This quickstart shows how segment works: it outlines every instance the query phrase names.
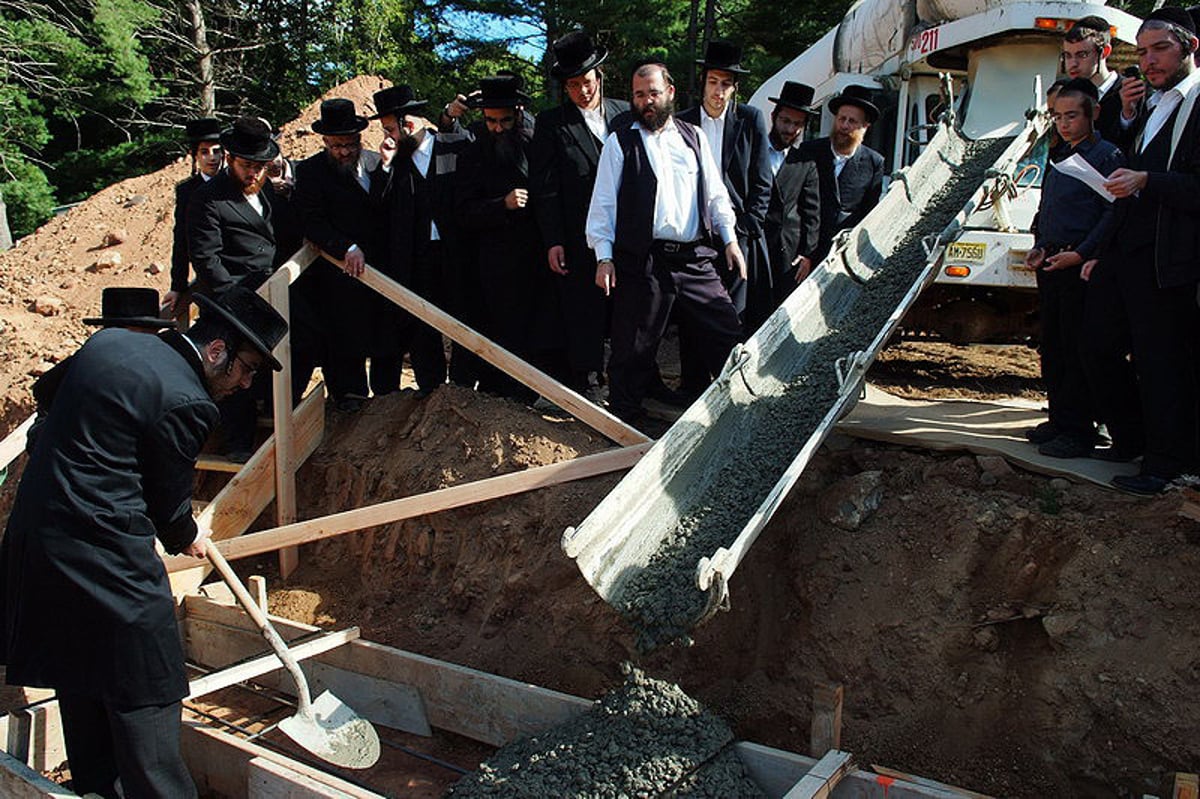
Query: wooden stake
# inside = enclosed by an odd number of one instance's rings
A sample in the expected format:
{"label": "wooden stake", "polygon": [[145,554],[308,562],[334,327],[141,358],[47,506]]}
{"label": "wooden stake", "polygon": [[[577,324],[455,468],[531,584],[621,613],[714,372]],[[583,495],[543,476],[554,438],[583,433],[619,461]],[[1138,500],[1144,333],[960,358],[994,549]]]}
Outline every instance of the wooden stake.
{"label": "wooden stake", "polygon": [[[385,297],[525,385],[569,412],[582,422],[619,444],[630,445],[649,441],[647,436],[542,372],[507,350],[478,333],[400,284],[368,265],[360,281]],[[324,257],[331,262],[339,265],[343,262],[324,253]]]}
{"label": "wooden stake", "polygon": [[[233,560],[328,538],[359,530],[536,489],[632,467],[653,444],[646,443],[622,448],[413,496],[385,502],[222,541],[217,547],[227,559]],[[186,557],[166,558],[167,571],[178,571],[194,566],[194,560]]]}
{"label": "wooden stake", "polygon": [[840,749],[841,741],[842,712],[844,689],[841,684],[831,683],[814,685],[812,705],[812,716],[810,742],[810,755],[820,758],[830,751]]}
{"label": "wooden stake", "polygon": [[[275,496],[277,525],[282,526],[296,521],[296,494],[293,452],[293,425],[291,351],[289,332],[278,342],[274,354],[284,368],[273,374],[273,397],[275,456]],[[277,271],[267,283],[269,301],[290,325],[289,271]],[[278,558],[281,578],[287,579],[299,565],[299,550],[293,547],[280,550]]]}
{"label": "wooden stake", "polygon": [[248,588],[255,600],[255,603],[265,612],[269,612],[268,600],[268,596],[265,577],[261,575],[251,575],[247,581]]}
{"label": "wooden stake", "polygon": [[0,469],[6,468],[25,451],[28,432],[35,420],[36,415],[31,415],[0,442]]}

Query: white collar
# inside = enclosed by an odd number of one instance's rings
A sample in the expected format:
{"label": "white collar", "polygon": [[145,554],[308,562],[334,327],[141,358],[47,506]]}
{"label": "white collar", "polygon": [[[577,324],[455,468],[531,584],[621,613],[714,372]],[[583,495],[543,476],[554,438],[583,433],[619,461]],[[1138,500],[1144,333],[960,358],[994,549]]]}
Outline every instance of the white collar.
{"label": "white collar", "polygon": [[724,121],[729,112],[732,101],[725,105],[721,115],[713,118],[708,112],[707,107],[701,104],[702,120],[706,119],[711,122],[715,123]]}
{"label": "white collar", "polygon": [[420,153],[425,156],[431,156],[435,140],[435,136],[432,131],[426,130],[422,138],[415,151],[416,153]]}
{"label": "white collar", "polygon": [[1097,88],[1099,96],[1102,98],[1110,91],[1117,82],[1120,76],[1116,71],[1110,71],[1108,76]]}

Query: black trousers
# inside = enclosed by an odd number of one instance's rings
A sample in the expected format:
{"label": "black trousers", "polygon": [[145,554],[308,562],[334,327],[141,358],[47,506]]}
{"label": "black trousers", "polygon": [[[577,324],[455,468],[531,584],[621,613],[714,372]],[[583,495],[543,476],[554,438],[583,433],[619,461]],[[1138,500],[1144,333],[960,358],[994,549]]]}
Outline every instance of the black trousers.
{"label": "black trousers", "polygon": [[[401,341],[403,311],[360,281],[325,261],[319,261],[310,268],[318,271],[321,317],[328,338],[324,367],[324,374],[330,395],[336,400],[352,394],[366,397],[370,391],[378,395],[399,390],[403,352]],[[369,380],[366,364],[368,357],[371,363]]]}
{"label": "black trousers", "polygon": [[551,278],[561,307],[562,335],[565,342],[567,363],[574,383],[592,372],[602,372],[604,368],[604,341],[608,332],[610,300],[595,284],[596,261],[594,253],[582,240],[567,246],[565,250],[567,275],[553,274]]}
{"label": "black trousers", "polygon": [[[406,312],[404,324],[404,340],[419,389],[427,392],[446,382],[448,369],[442,333]],[[451,278],[452,265],[447,261],[446,250],[441,241],[432,241],[425,244],[417,253],[413,266],[413,273],[407,281],[409,288],[423,298],[444,310],[449,310],[449,300],[454,287]]]}
{"label": "black trousers", "polygon": [[[765,249],[761,238],[753,240],[739,236],[739,246],[747,263],[748,280],[741,278],[740,274],[729,269],[724,253],[720,251],[714,259],[714,269],[719,276],[737,312],[740,326],[739,341],[752,332],[766,318],[760,301],[762,283],[770,291],[770,275],[756,275],[755,271],[761,264],[765,269],[766,261]],[[720,363],[715,371],[707,367],[703,353],[705,344],[703,331],[694,327],[686,316],[678,316],[679,332],[681,390],[686,394],[699,394],[709,385],[719,371]],[[747,320],[748,302],[752,298],[756,301],[750,304],[753,320]],[[744,321],[749,321],[754,327],[740,324]]]}
{"label": "black trousers", "polygon": [[608,369],[610,387],[609,404],[615,414],[628,417],[637,413],[657,370],[656,357],[659,344],[673,307],[694,333],[694,353],[707,374],[717,374],[741,333],[737,312],[713,264],[717,251],[705,245],[686,245],[678,252],[666,252],[656,243],[647,260],[638,264],[630,255],[619,251],[615,254],[616,286],[613,291],[612,348]]}
{"label": "black trousers", "polygon": [[1116,250],[1102,260],[1092,275],[1085,304],[1084,364],[1101,419],[1108,427],[1115,448],[1144,452],[1141,473],[1170,479],[1193,468],[1197,460],[1198,398],[1195,358],[1197,326],[1196,283],[1164,288],[1157,286],[1151,246],[1131,252]]}
{"label": "black trousers", "polygon": [[[1090,443],[1095,434],[1095,413],[1084,367],[1081,348],[1085,327],[1084,314],[1087,283],[1080,278],[1080,268],[1075,268],[1048,272],[1040,268],[1036,273],[1039,297],[1039,317],[1041,332],[1040,353],[1042,377],[1047,389],[1050,423],[1066,434]],[[1058,254],[1060,248],[1048,254]]]}
{"label": "black trousers", "polygon": [[119,797],[114,784],[119,777],[125,799],[195,799],[197,791],[180,753],[181,703],[130,708],[117,708],[94,698],[59,692],[58,697],[73,788],[78,794],[95,793],[107,799]]}

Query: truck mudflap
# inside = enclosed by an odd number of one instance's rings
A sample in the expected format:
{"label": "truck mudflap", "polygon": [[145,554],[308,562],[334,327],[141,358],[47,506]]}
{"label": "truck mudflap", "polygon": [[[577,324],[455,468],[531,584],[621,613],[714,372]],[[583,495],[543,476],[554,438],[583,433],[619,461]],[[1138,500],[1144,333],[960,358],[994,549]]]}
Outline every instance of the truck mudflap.
{"label": "truck mudflap", "polygon": [[577,527],[566,529],[560,544],[596,592],[635,627],[641,651],[688,638],[690,631],[730,605],[729,586],[735,572],[834,424],[857,403],[867,369],[924,287],[930,283],[945,246],[984,197],[988,169],[1010,169],[1037,138],[1039,125],[1032,123],[1016,138],[969,141],[944,124],[902,181],[894,181],[879,204],[863,222],[840,237],[830,254],[751,338],[732,352],[720,376]]}

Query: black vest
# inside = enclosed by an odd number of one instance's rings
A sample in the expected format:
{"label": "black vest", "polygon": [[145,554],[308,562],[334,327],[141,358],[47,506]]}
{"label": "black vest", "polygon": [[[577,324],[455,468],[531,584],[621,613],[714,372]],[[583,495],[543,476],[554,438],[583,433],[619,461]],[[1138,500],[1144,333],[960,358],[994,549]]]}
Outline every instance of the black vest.
{"label": "black vest", "polygon": [[[615,132],[624,155],[624,165],[618,192],[614,247],[630,254],[644,261],[653,243],[653,230],[657,185],[657,178],[649,161],[639,128],[622,128]],[[676,125],[684,141],[693,152],[698,166],[697,200],[701,225],[701,237],[707,241],[712,239],[712,226],[708,208],[698,129],[687,123],[675,119]]]}
{"label": "black vest", "polygon": [[[432,216],[432,193],[429,180],[419,172],[416,164],[410,160],[409,167],[412,190],[413,212],[413,234],[414,248],[418,254],[426,250],[430,244]],[[434,172],[436,165],[435,161],[431,158],[429,165],[430,172]]]}
{"label": "black vest", "polygon": [[[1153,246],[1156,242],[1159,206],[1158,202],[1136,197],[1127,202],[1125,215],[1113,240],[1122,251],[1127,253]],[[1150,142],[1146,144],[1141,152],[1130,153],[1129,168],[1133,170],[1152,172],[1169,172],[1170,148],[1175,121],[1179,111],[1178,106]]]}

